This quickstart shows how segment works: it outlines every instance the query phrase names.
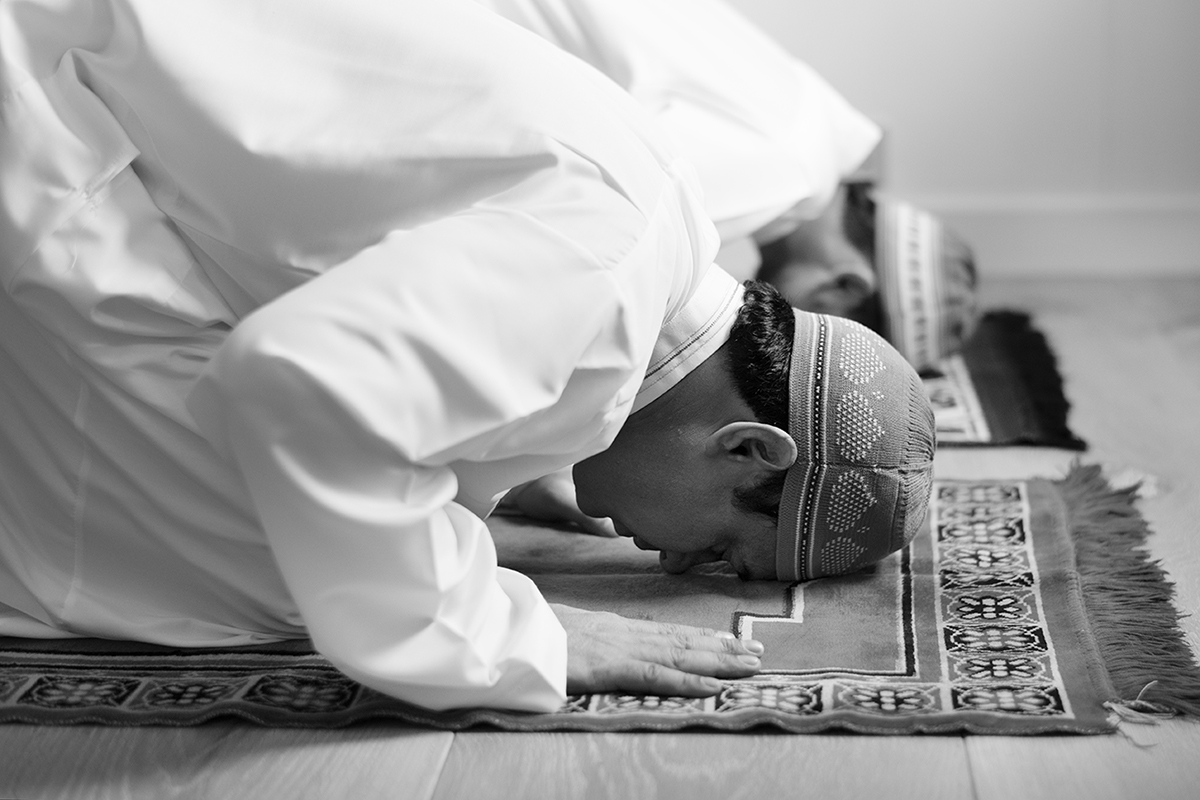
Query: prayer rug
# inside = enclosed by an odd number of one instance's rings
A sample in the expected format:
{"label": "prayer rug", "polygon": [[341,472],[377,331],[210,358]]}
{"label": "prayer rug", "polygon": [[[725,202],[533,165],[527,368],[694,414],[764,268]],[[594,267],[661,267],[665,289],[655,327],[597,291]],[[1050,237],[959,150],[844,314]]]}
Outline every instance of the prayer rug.
{"label": "prayer rug", "polygon": [[1087,446],[1067,427],[1068,405],[1054,354],[1043,334],[1032,325],[1028,314],[1010,311],[991,311],[983,316],[978,330],[968,341],[962,352],[943,360],[938,369],[921,375],[933,408],[939,446],[1050,446],[1082,451]]}
{"label": "prayer rug", "polygon": [[[835,729],[876,733],[961,732],[1006,734],[1059,732],[1100,733],[1115,729],[1110,710],[1200,713],[1200,674],[1178,631],[1169,582],[1141,549],[1148,530],[1132,504],[1133,490],[1112,491],[1094,467],[1076,467],[1063,481],[936,481],[930,523],[909,547],[865,573],[792,585],[742,581],[719,564],[678,577],[660,573],[655,554],[639,551],[629,540],[599,538],[510,517],[490,520],[503,563],[530,574],[550,600],[638,617],[722,628],[765,642],[764,671],[753,679],[727,682],[718,697],[700,699],[622,694],[573,695],[557,713],[531,714],[482,709],[435,713],[398,702],[348,680],[302,642],[221,650],[178,650],[122,642],[0,640],[0,722],[188,725],[230,716],[269,726],[339,726],[366,719],[395,719],[446,729],[488,726],[511,730],[577,730],[780,729],[799,733]],[[1126,702],[1157,680],[1134,704]]]}

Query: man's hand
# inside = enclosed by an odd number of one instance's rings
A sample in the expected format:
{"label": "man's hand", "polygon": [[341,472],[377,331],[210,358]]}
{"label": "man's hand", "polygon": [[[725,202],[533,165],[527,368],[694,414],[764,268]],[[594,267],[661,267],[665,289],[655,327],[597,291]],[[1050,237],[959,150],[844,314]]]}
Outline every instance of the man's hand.
{"label": "man's hand", "polygon": [[567,632],[568,661],[567,674],[567,692],[574,694],[604,691],[624,691],[664,695],[702,697],[716,694],[721,688],[720,678],[743,678],[757,673],[761,666],[758,656],[763,652],[762,644],[751,640],[739,640],[729,633],[708,629],[630,619],[606,612],[592,612],[553,603],[552,609]]}
{"label": "man's hand", "polygon": [[617,533],[610,519],[586,516],[578,507],[574,483],[568,468],[517,486],[508,493],[503,501],[505,505],[516,509],[529,518],[548,521],[573,523],[586,533],[606,537],[616,537]]}

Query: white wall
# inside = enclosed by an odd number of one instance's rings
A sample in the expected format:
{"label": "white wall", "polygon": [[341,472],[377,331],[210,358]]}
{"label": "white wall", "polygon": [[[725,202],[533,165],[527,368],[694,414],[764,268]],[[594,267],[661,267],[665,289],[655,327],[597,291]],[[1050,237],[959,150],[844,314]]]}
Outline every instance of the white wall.
{"label": "white wall", "polygon": [[820,72],[856,105],[884,125],[888,133],[884,163],[886,188],[945,216],[977,248],[984,274],[1200,274],[1200,0],[729,0]]}

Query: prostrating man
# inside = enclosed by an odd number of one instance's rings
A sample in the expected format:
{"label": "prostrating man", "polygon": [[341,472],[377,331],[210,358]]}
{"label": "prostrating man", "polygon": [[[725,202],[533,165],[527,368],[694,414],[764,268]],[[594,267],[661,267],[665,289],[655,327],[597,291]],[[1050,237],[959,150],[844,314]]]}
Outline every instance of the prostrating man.
{"label": "prostrating man", "polygon": [[854,323],[794,311],[771,289],[741,285],[711,264],[718,240],[698,201],[692,170],[633,101],[592,68],[463,0],[217,0],[184,6],[148,0],[15,0],[0,6],[0,281],[0,633],[24,636],[103,636],[185,646],[220,646],[304,636],[353,679],[429,708],[481,705],[550,711],[571,691],[614,689],[700,695],[756,670],[759,646],[710,631],[647,623],[548,605],[527,577],[499,568],[484,518],[510,487],[575,464],[581,506],[661,551],[670,570],[722,557],[749,578],[802,579],[854,570],[902,546],[922,522],[929,489],[933,421],[914,372],[884,341]]}

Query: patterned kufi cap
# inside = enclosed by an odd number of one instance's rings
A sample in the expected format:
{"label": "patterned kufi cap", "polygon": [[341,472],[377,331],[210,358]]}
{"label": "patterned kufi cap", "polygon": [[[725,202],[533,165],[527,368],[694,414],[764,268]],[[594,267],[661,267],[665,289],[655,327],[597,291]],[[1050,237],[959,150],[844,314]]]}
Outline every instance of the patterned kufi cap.
{"label": "patterned kufi cap", "polygon": [[869,329],[845,319],[795,310],[796,324],[790,374],[789,432],[800,452],[787,474],[780,508],[776,558],[777,578],[785,582],[848,573],[873,563],[908,544],[924,523],[931,489],[935,438],[932,412],[916,370],[889,344]]}
{"label": "patterned kufi cap", "polygon": [[919,370],[935,369],[941,359],[958,351],[978,323],[978,310],[975,303],[975,269],[970,248],[936,217],[908,203],[881,197],[876,203],[875,222],[875,255],[883,315],[883,333],[902,355]]}

